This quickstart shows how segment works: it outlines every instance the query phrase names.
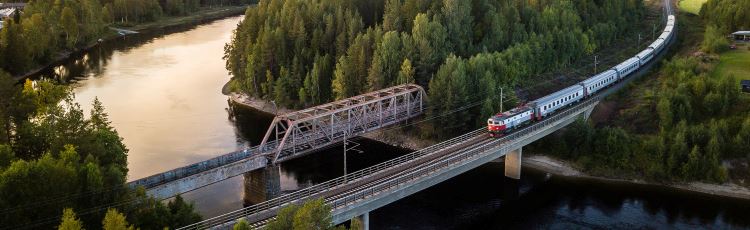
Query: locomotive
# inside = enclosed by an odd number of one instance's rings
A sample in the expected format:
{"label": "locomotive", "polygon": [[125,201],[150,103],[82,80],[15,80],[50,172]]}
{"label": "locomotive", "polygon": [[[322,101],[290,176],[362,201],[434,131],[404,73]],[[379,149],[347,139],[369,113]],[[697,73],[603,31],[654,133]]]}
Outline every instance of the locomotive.
{"label": "locomotive", "polygon": [[627,77],[651,60],[655,54],[661,52],[670,39],[674,36],[673,31],[676,22],[674,15],[670,14],[667,18],[667,23],[665,28],[661,35],[645,49],[633,57],[605,71],[576,84],[505,112],[501,112],[489,118],[487,124],[488,133],[492,137],[500,137],[524,125],[535,121],[539,121],[558,110],[576,103],[595,94],[601,90],[611,86]]}

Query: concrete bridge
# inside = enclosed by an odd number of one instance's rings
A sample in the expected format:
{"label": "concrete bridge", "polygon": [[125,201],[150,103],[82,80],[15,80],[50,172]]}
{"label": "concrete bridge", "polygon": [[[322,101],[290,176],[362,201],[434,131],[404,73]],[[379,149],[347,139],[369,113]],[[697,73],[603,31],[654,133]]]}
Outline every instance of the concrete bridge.
{"label": "concrete bridge", "polygon": [[[367,230],[369,225],[369,212],[432,186],[496,159],[505,157],[505,176],[516,179],[520,178],[521,170],[522,148],[527,145],[566,126],[578,119],[587,119],[597,104],[606,96],[620,89],[631,81],[646,73],[666,51],[662,51],[657,57],[621,82],[593,96],[559,111],[541,121],[521,129],[516,130],[506,136],[497,139],[489,138],[483,128],[440,143],[358,171],[353,173],[254,205],[199,222],[179,229],[230,229],[237,220],[244,219],[252,223],[254,227],[262,227],[276,216],[277,212],[283,207],[290,204],[300,204],[308,200],[322,198],[332,209],[333,224],[339,224],[355,218],[359,218]],[[665,13],[672,14],[671,5],[665,0]],[[666,43],[670,45],[676,37],[676,33]]]}
{"label": "concrete bridge", "polygon": [[[240,175],[291,159],[306,155],[353,137],[385,127],[402,122],[420,115],[424,112],[423,101],[425,93],[422,87],[414,84],[404,84],[295,112],[276,116],[260,145],[243,150],[226,154],[207,160],[133,181],[127,184],[132,187],[143,186],[149,195],[161,199],[165,199]],[[274,197],[276,193],[269,196]]]}

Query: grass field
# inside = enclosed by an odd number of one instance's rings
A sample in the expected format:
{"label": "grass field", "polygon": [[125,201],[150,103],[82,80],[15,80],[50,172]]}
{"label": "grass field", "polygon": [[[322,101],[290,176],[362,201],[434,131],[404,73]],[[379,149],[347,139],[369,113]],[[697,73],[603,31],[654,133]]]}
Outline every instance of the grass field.
{"label": "grass field", "polygon": [[680,10],[692,13],[698,15],[701,7],[707,0],[680,0],[679,2],[679,6]]}
{"label": "grass field", "polygon": [[745,79],[750,80],[750,50],[747,49],[747,46],[738,46],[736,50],[731,50],[721,54],[720,58],[715,70],[714,74],[718,76],[724,77],[729,75],[733,75],[738,80]]}

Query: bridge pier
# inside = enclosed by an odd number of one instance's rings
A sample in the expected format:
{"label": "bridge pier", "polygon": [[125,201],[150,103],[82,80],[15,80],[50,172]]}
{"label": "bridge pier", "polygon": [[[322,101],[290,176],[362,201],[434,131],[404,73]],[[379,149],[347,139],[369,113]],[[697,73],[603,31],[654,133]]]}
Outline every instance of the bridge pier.
{"label": "bridge pier", "polygon": [[[368,230],[369,230],[369,212],[365,212],[364,214],[354,217],[353,221],[352,219],[352,224],[351,229]],[[358,220],[359,224],[358,228],[355,228],[354,223],[355,225],[354,221],[355,219]]]}
{"label": "bridge pier", "polygon": [[505,176],[509,178],[516,179],[516,180],[520,179],[521,172],[522,148],[518,148],[518,149],[508,152],[505,156]]}
{"label": "bridge pier", "polygon": [[258,170],[255,170],[245,173],[244,178],[244,204],[256,204],[278,197],[280,194],[280,170],[279,166],[270,165],[266,167]]}
{"label": "bridge pier", "polygon": [[584,111],[581,115],[584,121],[588,121],[588,120],[590,117],[592,113],[596,106],[592,106],[591,108]]}

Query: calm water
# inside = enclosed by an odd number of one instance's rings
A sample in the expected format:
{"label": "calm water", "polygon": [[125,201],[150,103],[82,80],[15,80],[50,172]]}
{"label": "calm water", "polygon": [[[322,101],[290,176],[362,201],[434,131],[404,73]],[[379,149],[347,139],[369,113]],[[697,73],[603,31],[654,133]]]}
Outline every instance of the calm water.
{"label": "calm water", "polygon": [[[234,17],[204,25],[145,34],[114,41],[48,72],[46,76],[61,79],[75,85],[76,100],[87,110],[94,97],[98,97],[106,108],[112,122],[129,148],[129,181],[209,158],[253,144],[258,144],[272,117],[254,111],[239,109],[235,119],[229,119],[227,97],[221,94],[221,86],[231,78],[224,68],[223,47],[241,17]],[[561,179],[525,169],[521,181],[509,181],[503,178],[502,164],[491,163],[375,211],[371,215],[371,226],[375,229],[441,229],[550,228],[554,229],[643,228],[711,228],[716,229],[750,227],[750,204],[746,202],[705,196],[646,186],[627,186],[580,180]],[[280,169],[282,192],[288,192],[333,178],[343,173],[343,159],[341,147],[334,148],[283,164]],[[198,209],[206,218],[242,207],[245,194],[243,175],[185,194],[186,198],[196,203]],[[395,157],[408,151],[360,138],[364,153],[350,153],[347,157],[350,170],[360,169]]]}

